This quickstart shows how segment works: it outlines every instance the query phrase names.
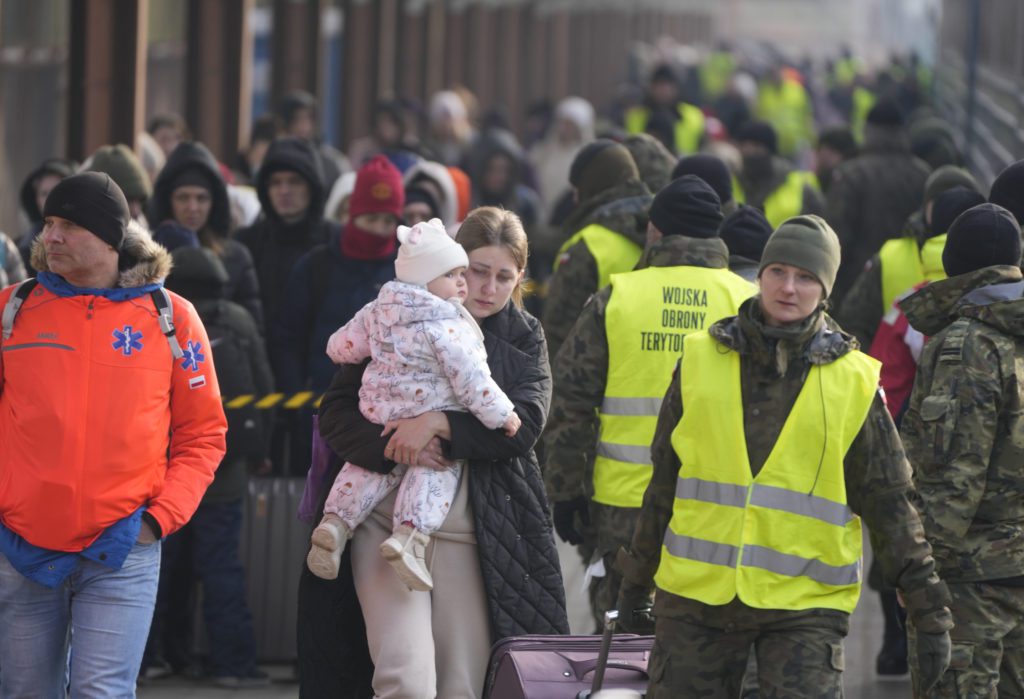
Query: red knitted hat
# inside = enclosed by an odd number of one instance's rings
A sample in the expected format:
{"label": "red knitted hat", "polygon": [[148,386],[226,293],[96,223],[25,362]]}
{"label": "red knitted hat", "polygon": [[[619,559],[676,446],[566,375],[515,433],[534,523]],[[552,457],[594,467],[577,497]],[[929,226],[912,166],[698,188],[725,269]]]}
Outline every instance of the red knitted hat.
{"label": "red knitted hat", "polygon": [[404,204],[404,189],[401,172],[384,156],[378,155],[368,161],[358,170],[354,189],[349,202],[349,213],[353,219],[361,214],[391,213],[401,220]]}

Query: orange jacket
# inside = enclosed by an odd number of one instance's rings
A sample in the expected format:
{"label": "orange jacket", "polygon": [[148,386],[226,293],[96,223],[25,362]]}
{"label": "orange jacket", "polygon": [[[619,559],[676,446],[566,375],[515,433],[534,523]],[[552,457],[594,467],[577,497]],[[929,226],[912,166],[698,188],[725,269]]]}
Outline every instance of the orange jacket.
{"label": "orange jacket", "polygon": [[[10,338],[4,341],[0,355],[0,522],[33,545],[56,551],[78,552],[90,545],[106,528],[146,505],[166,536],[180,528],[192,516],[225,451],[226,422],[206,332],[193,306],[186,300],[171,293],[177,341],[185,351],[199,350],[175,361],[158,324],[156,308],[148,293],[121,302],[94,295],[59,296],[40,283],[21,306]],[[0,292],[0,309],[5,306],[14,286]]]}

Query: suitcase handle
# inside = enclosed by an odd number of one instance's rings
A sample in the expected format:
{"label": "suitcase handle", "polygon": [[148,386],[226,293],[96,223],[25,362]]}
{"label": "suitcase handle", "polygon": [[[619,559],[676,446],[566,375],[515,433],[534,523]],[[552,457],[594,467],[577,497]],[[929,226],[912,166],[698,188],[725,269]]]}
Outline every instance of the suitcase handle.
{"label": "suitcase handle", "polygon": [[649,679],[647,671],[642,667],[627,662],[615,661],[606,661],[602,663],[600,659],[587,659],[573,664],[577,677],[581,679],[586,675],[596,670],[600,663],[606,668],[610,668],[633,671]]}

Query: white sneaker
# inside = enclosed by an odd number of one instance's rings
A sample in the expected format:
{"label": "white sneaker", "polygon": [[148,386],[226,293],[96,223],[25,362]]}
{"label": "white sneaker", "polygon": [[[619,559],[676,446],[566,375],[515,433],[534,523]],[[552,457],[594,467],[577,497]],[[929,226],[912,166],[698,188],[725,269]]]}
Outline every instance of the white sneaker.
{"label": "white sneaker", "polygon": [[307,565],[313,574],[323,579],[332,580],[337,578],[339,570],[341,557],[351,533],[347,526],[338,516],[328,512],[323,518],[321,522],[314,530],[311,537],[311,549],[307,557]]}
{"label": "white sneaker", "polygon": [[429,536],[407,525],[401,525],[393,531],[393,536],[384,541],[380,547],[381,554],[395,570],[401,580],[409,589],[419,591],[430,591],[433,587],[432,578],[425,562],[425,550],[430,540]]}

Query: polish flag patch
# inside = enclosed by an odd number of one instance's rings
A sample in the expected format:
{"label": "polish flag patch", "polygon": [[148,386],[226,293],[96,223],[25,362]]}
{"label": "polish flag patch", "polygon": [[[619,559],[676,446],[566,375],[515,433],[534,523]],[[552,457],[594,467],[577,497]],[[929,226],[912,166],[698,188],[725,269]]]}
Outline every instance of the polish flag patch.
{"label": "polish flag patch", "polygon": [[189,387],[193,390],[204,387],[206,384],[206,380],[205,375],[199,375],[189,379]]}

